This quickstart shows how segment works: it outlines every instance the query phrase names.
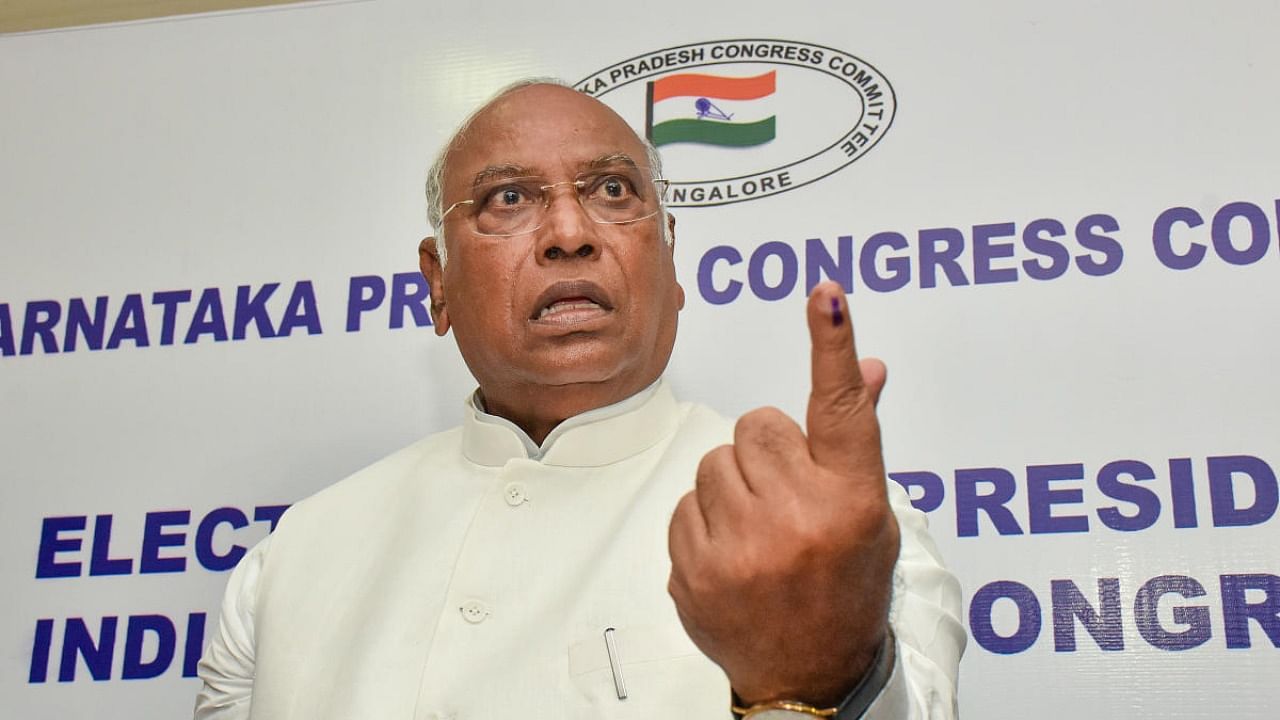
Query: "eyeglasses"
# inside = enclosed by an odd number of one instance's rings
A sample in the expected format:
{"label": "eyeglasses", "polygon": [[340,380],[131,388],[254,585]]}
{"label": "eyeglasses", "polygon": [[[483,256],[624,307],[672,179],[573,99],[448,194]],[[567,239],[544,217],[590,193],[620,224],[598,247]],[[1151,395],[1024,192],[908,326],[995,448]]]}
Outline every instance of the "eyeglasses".
{"label": "eyeglasses", "polygon": [[471,198],[456,202],[443,212],[441,219],[462,206],[469,206],[468,220],[477,235],[502,237],[518,235],[538,230],[545,220],[553,189],[566,185],[574,186],[579,204],[592,221],[602,224],[625,224],[647,219],[658,214],[669,182],[662,178],[652,178],[647,168],[629,165],[600,169],[580,174],[572,180],[550,183],[544,177],[506,177],[478,184],[471,189]]}

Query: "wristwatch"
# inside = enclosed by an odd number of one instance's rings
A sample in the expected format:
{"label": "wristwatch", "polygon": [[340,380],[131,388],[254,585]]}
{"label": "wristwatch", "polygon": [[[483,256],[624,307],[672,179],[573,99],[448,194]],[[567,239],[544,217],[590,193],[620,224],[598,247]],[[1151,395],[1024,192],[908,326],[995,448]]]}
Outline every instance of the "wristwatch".
{"label": "wristwatch", "polygon": [[814,718],[831,718],[835,720],[855,720],[862,717],[871,704],[879,695],[891,676],[895,661],[895,636],[889,628],[869,669],[855,687],[837,707],[819,708],[797,700],[776,700],[759,703],[746,707],[740,706],[736,693],[731,696],[730,708],[734,717],[743,720],[810,720]]}
{"label": "wristwatch", "polygon": [[840,708],[836,707],[821,709],[798,701],[782,700],[777,700],[764,703],[755,704],[747,708],[742,708],[733,703],[731,710],[735,716],[744,720],[799,720],[803,718],[832,718],[839,712]]}

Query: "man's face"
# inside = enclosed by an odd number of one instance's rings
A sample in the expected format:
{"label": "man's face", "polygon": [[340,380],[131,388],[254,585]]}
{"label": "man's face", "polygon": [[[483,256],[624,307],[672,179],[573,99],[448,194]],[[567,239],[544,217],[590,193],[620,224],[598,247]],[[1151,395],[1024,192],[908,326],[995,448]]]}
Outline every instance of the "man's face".
{"label": "man's face", "polygon": [[[662,240],[662,213],[628,224],[598,224],[587,215],[570,184],[549,191],[550,204],[539,229],[510,237],[481,236],[468,218],[475,206],[462,206],[447,216],[448,267],[426,268],[433,287],[433,302],[445,304],[436,314],[439,332],[452,327],[463,358],[487,394],[506,389],[587,384],[595,394],[608,387],[619,400],[641,389],[661,375],[671,351],[684,292],[676,282],[671,248]],[[448,155],[444,184],[444,207],[473,196],[475,185],[510,175],[540,176],[552,184],[570,181],[607,158],[625,157],[645,166],[645,150],[632,130],[606,106],[569,88],[536,84],[513,91],[479,114]],[[644,167],[642,194],[651,199],[656,191]]]}

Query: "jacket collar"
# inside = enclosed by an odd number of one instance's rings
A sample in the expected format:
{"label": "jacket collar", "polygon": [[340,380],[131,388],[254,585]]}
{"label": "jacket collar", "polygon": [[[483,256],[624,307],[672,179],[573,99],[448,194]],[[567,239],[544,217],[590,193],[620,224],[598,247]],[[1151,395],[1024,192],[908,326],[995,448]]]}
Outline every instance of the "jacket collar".
{"label": "jacket collar", "polygon": [[665,381],[660,379],[644,390],[615,404],[589,411],[565,420],[550,433],[541,446],[536,445],[523,430],[506,419],[483,412],[474,393],[465,402],[462,443],[463,454],[470,461],[483,466],[499,467],[514,459],[531,459],[550,466],[579,467],[599,467],[617,462],[646,450],[675,430],[679,408]]}

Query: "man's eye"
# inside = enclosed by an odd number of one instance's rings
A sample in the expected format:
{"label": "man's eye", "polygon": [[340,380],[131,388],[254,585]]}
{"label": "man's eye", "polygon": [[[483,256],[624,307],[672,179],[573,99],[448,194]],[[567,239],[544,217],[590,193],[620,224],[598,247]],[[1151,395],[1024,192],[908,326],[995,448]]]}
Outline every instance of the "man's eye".
{"label": "man's eye", "polygon": [[620,200],[629,198],[634,194],[630,182],[624,178],[617,176],[608,176],[598,181],[596,185],[594,194],[602,199],[613,200]]}
{"label": "man's eye", "polygon": [[489,192],[483,206],[494,208],[507,208],[530,204],[533,200],[532,195],[522,187],[513,185],[497,187]]}

